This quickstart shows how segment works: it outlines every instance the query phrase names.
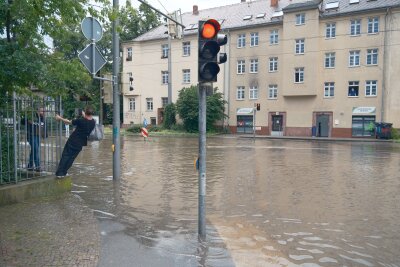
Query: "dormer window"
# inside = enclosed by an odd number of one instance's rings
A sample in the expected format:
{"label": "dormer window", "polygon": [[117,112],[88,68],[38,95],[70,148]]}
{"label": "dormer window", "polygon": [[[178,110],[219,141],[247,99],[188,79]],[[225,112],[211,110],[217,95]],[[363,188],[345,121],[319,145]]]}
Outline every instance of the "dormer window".
{"label": "dormer window", "polygon": [[325,10],[333,9],[337,9],[339,6],[339,2],[329,2],[331,3],[326,3]]}
{"label": "dormer window", "polygon": [[259,13],[261,14],[257,14],[256,18],[259,19],[260,18],[264,18],[266,14],[267,13]]}
{"label": "dormer window", "polygon": [[244,18],[243,16],[243,20],[250,20],[252,17],[252,15],[246,15]]}

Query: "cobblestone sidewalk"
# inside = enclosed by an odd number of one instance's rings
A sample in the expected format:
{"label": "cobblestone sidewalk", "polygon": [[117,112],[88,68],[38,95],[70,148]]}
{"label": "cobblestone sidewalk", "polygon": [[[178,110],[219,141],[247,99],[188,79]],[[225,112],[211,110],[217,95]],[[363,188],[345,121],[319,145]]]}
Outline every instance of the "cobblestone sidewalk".
{"label": "cobblestone sidewalk", "polygon": [[85,207],[83,201],[69,193],[67,193],[59,197],[34,200],[28,202],[0,207],[0,266],[13,267],[38,266],[96,266],[99,260],[100,246],[100,236],[97,222],[89,208]]}

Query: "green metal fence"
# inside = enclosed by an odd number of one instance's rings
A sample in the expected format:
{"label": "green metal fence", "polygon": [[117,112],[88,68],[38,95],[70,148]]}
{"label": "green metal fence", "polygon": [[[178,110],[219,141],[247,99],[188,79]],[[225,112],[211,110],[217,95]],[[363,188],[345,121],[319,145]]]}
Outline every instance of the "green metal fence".
{"label": "green metal fence", "polygon": [[34,97],[18,96],[14,93],[0,96],[0,181],[0,185],[15,183],[25,180],[33,179],[54,173],[60,158],[63,143],[61,122],[56,121],[54,117],[61,109],[61,101],[46,97]]}

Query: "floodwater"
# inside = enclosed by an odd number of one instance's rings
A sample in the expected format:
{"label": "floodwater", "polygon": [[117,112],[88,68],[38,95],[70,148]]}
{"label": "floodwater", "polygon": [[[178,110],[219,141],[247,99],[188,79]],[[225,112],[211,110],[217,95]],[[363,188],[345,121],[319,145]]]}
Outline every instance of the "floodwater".
{"label": "floodwater", "polygon": [[119,182],[112,182],[112,170],[111,139],[93,143],[80,154],[72,170],[74,182],[74,193],[85,200],[98,219],[102,237],[102,249],[99,266],[400,266],[400,145],[385,143],[327,142],[236,138],[227,136],[207,138],[207,183],[206,202],[207,238],[205,242],[199,242],[197,236],[198,172],[193,168],[198,151],[198,138],[152,138],[145,142],[139,137],[123,137],[121,146],[122,176]]}

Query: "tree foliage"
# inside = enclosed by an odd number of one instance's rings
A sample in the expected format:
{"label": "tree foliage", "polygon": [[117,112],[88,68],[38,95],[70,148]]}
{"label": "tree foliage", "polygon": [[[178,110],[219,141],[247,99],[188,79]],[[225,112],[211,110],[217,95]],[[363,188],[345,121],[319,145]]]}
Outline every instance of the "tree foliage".
{"label": "tree foliage", "polygon": [[164,111],[164,116],[163,127],[167,129],[171,129],[172,126],[176,124],[176,107],[174,103],[172,103],[167,105],[166,104]]}
{"label": "tree foliage", "polygon": [[[194,132],[198,131],[199,103],[198,90],[198,86],[190,86],[192,87],[180,89],[176,106],[179,117],[183,120],[184,128],[189,132]],[[216,87],[214,90],[214,94],[210,96],[207,96],[207,107],[206,116],[207,130],[213,129],[217,121],[222,119],[226,116],[224,113],[224,106],[226,102],[223,98],[222,93],[218,92]]]}

